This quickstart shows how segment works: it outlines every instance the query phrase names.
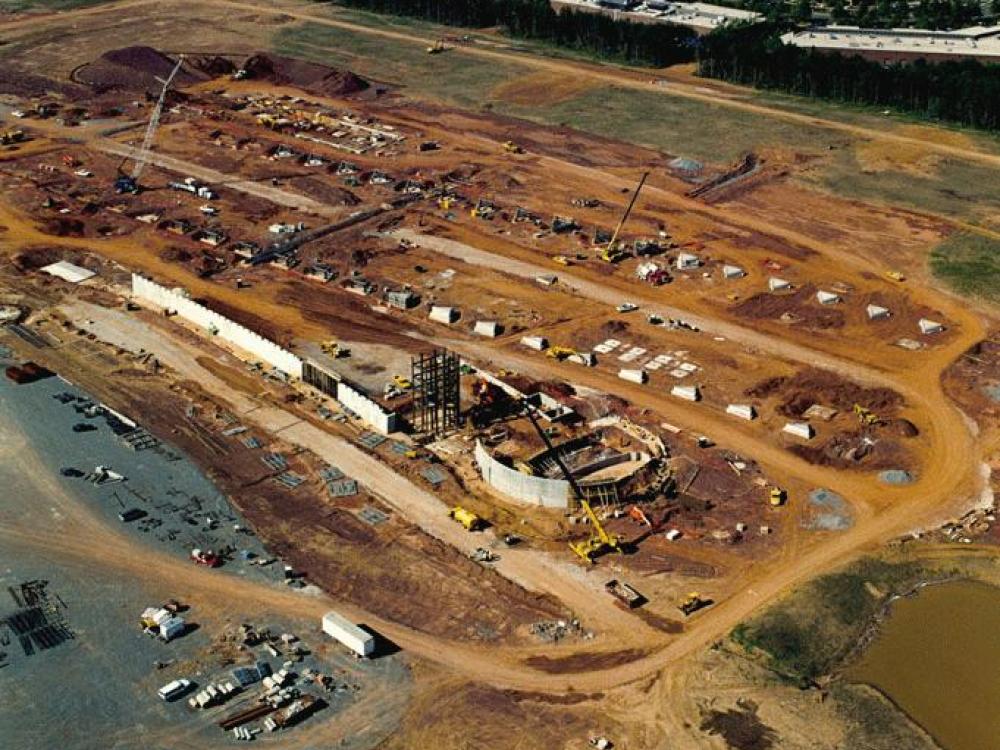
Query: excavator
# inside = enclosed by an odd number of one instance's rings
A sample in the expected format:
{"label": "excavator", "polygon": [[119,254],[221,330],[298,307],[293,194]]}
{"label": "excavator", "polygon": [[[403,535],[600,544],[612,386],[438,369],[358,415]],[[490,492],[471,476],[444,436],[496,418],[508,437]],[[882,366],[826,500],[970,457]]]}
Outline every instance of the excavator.
{"label": "excavator", "polygon": [[853,410],[859,421],[864,426],[876,426],[882,423],[880,417],[869,409],[859,404],[855,403],[853,406]]}
{"label": "excavator", "polygon": [[572,488],[575,497],[590,521],[594,533],[587,539],[576,542],[569,542],[570,547],[585,563],[594,564],[599,556],[609,551],[624,552],[622,539],[607,532],[583,494],[578,484],[552,444],[547,433],[538,422],[535,413],[536,407],[525,398],[520,402],[529,420],[543,441],[549,453]]}
{"label": "excavator", "polygon": [[599,256],[601,260],[610,263],[617,263],[626,257],[626,253],[622,249],[617,246],[617,239],[623,226],[628,218],[635,204],[639,194],[645,182],[649,175],[649,172],[644,172],[635,190],[627,207],[614,231],[610,240],[605,248],[601,250]]}

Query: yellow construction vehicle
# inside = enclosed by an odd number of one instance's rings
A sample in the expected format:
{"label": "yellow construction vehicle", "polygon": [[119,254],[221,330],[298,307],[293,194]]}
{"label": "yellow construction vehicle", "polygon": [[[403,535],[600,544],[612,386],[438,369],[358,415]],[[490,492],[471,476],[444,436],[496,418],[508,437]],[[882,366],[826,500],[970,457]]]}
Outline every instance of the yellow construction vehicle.
{"label": "yellow construction vehicle", "polygon": [[455,198],[449,197],[443,197],[438,200],[438,205],[439,209],[444,210],[448,210],[451,208]]}
{"label": "yellow construction vehicle", "polygon": [[855,403],[853,406],[853,410],[860,423],[865,426],[874,426],[881,423],[879,416],[867,408]]}
{"label": "yellow construction vehicle", "polygon": [[889,279],[898,282],[905,282],[905,276],[902,272],[894,270],[889,270],[884,273],[885,277]]}
{"label": "yellow construction vehicle", "polygon": [[631,212],[635,204],[639,194],[649,174],[650,173],[644,172],[627,206],[606,247],[601,250],[599,256],[602,261],[612,263],[616,263],[628,256],[623,249],[618,246],[617,241],[620,232]]}
{"label": "yellow construction vehicle", "polygon": [[503,149],[505,153],[518,154],[524,153],[523,148],[516,143],[509,140],[503,143]]}
{"label": "yellow construction vehicle", "polygon": [[20,142],[24,140],[25,136],[24,132],[21,130],[14,129],[0,132],[0,144],[7,145]]}
{"label": "yellow construction vehicle", "polygon": [[594,533],[587,539],[577,542],[569,542],[570,548],[583,560],[588,563],[593,564],[598,556],[608,551],[622,552],[622,541],[619,537],[609,534],[604,528],[588,502],[580,496],[579,501],[591,523]]}
{"label": "yellow construction vehicle", "polygon": [[523,461],[517,461],[515,464],[515,468],[521,473],[531,476],[535,476],[535,471],[533,467],[529,464]]}
{"label": "yellow construction vehicle", "polygon": [[449,517],[458,522],[467,530],[473,532],[481,529],[485,526],[485,522],[479,516],[472,512],[459,506],[456,506],[448,511]]}
{"label": "yellow construction vehicle", "polygon": [[335,340],[331,339],[323,342],[320,345],[321,351],[330,356],[336,358],[347,356],[349,354],[349,350],[343,347]]}
{"label": "yellow construction vehicle", "polygon": [[561,255],[556,255],[551,258],[554,263],[565,266],[569,266],[573,264],[567,256]]}
{"label": "yellow construction vehicle", "polygon": [[776,487],[771,487],[768,494],[769,504],[773,507],[780,507],[786,502],[787,494],[784,489]]}
{"label": "yellow construction vehicle", "polygon": [[434,42],[434,44],[426,48],[426,52],[429,54],[438,54],[443,52],[447,49],[445,45],[444,40],[439,39]]}
{"label": "yellow construction vehicle", "polygon": [[546,350],[546,354],[548,357],[556,359],[560,361],[578,353],[576,350],[569,347],[559,346],[551,346]]}
{"label": "yellow construction vehicle", "polygon": [[518,375],[517,371],[509,369],[502,369],[497,372],[497,377],[501,378],[506,377],[513,377]]}
{"label": "yellow construction vehicle", "polygon": [[403,390],[408,390],[412,389],[412,382],[407,378],[401,375],[397,374],[393,376],[393,382],[396,387]]}
{"label": "yellow construction vehicle", "polygon": [[685,616],[689,616],[699,610],[712,604],[712,599],[702,598],[698,592],[690,592],[687,596],[678,606],[680,610]]}

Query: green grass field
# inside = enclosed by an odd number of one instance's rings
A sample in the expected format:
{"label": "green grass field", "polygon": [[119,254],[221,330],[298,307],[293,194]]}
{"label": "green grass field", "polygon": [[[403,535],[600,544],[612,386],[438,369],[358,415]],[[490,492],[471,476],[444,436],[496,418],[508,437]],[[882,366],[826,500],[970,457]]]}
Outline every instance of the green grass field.
{"label": "green grass field", "polygon": [[822,171],[810,178],[809,182],[838,195],[852,198],[910,208],[989,227],[1000,218],[1000,192],[996,188],[998,178],[996,170],[969,162],[950,159],[943,161],[928,175],[919,175],[909,172],[890,170],[865,173],[850,149],[840,149]]}
{"label": "green grass field", "polygon": [[0,9],[9,12],[22,12],[35,10],[42,11],[55,11],[68,10],[101,4],[111,0],[0,0]]}
{"label": "green grass field", "polygon": [[821,148],[841,136],[807,126],[779,122],[748,113],[735,112],[703,102],[604,85],[557,103],[528,106],[497,98],[490,93],[498,85],[536,72],[527,65],[448,55],[427,55],[423,45],[393,42],[319,24],[307,23],[280,30],[273,40],[275,51],[332,65],[348,66],[360,75],[394,84],[414,95],[472,109],[488,108],[498,114],[520,117],[540,124],[563,125],[705,161],[728,162],[755,148],[772,143],[802,148]]}
{"label": "green grass field", "polygon": [[935,276],[957,292],[964,295],[980,298],[992,302],[1000,302],[1000,242],[987,237],[966,233],[958,233],[937,246],[930,255],[930,267]]}
{"label": "green grass field", "polygon": [[919,565],[904,563],[895,564],[866,558],[839,572],[820,577],[800,588],[783,601],[734,629],[732,639],[747,650],[764,652],[770,669],[783,678],[799,684],[809,684],[835,670],[855,644],[869,621],[883,603],[884,597],[873,596],[867,585],[873,585],[884,594],[907,590],[927,574]]}

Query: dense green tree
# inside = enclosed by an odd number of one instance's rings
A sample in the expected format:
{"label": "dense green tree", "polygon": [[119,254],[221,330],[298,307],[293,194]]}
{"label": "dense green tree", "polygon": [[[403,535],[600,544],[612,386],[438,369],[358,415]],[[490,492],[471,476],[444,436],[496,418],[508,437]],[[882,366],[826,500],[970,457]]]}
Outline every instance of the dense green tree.
{"label": "dense green tree", "polygon": [[772,23],[723,27],[703,38],[698,55],[698,74],[763,88],[775,89],[807,96],[906,111],[931,119],[940,119],[987,129],[1000,130],[1000,65],[984,64],[974,60],[931,62],[924,60],[886,65],[857,57],[828,53],[781,44],[780,36],[787,28]]}

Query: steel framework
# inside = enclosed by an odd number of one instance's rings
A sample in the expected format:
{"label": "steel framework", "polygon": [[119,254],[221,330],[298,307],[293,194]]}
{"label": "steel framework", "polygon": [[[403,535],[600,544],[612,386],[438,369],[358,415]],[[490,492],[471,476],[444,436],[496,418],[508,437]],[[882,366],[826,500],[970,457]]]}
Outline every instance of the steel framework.
{"label": "steel framework", "polygon": [[413,426],[419,432],[440,435],[458,427],[460,411],[460,360],[457,354],[443,349],[422,354],[411,359],[411,380],[413,387]]}

